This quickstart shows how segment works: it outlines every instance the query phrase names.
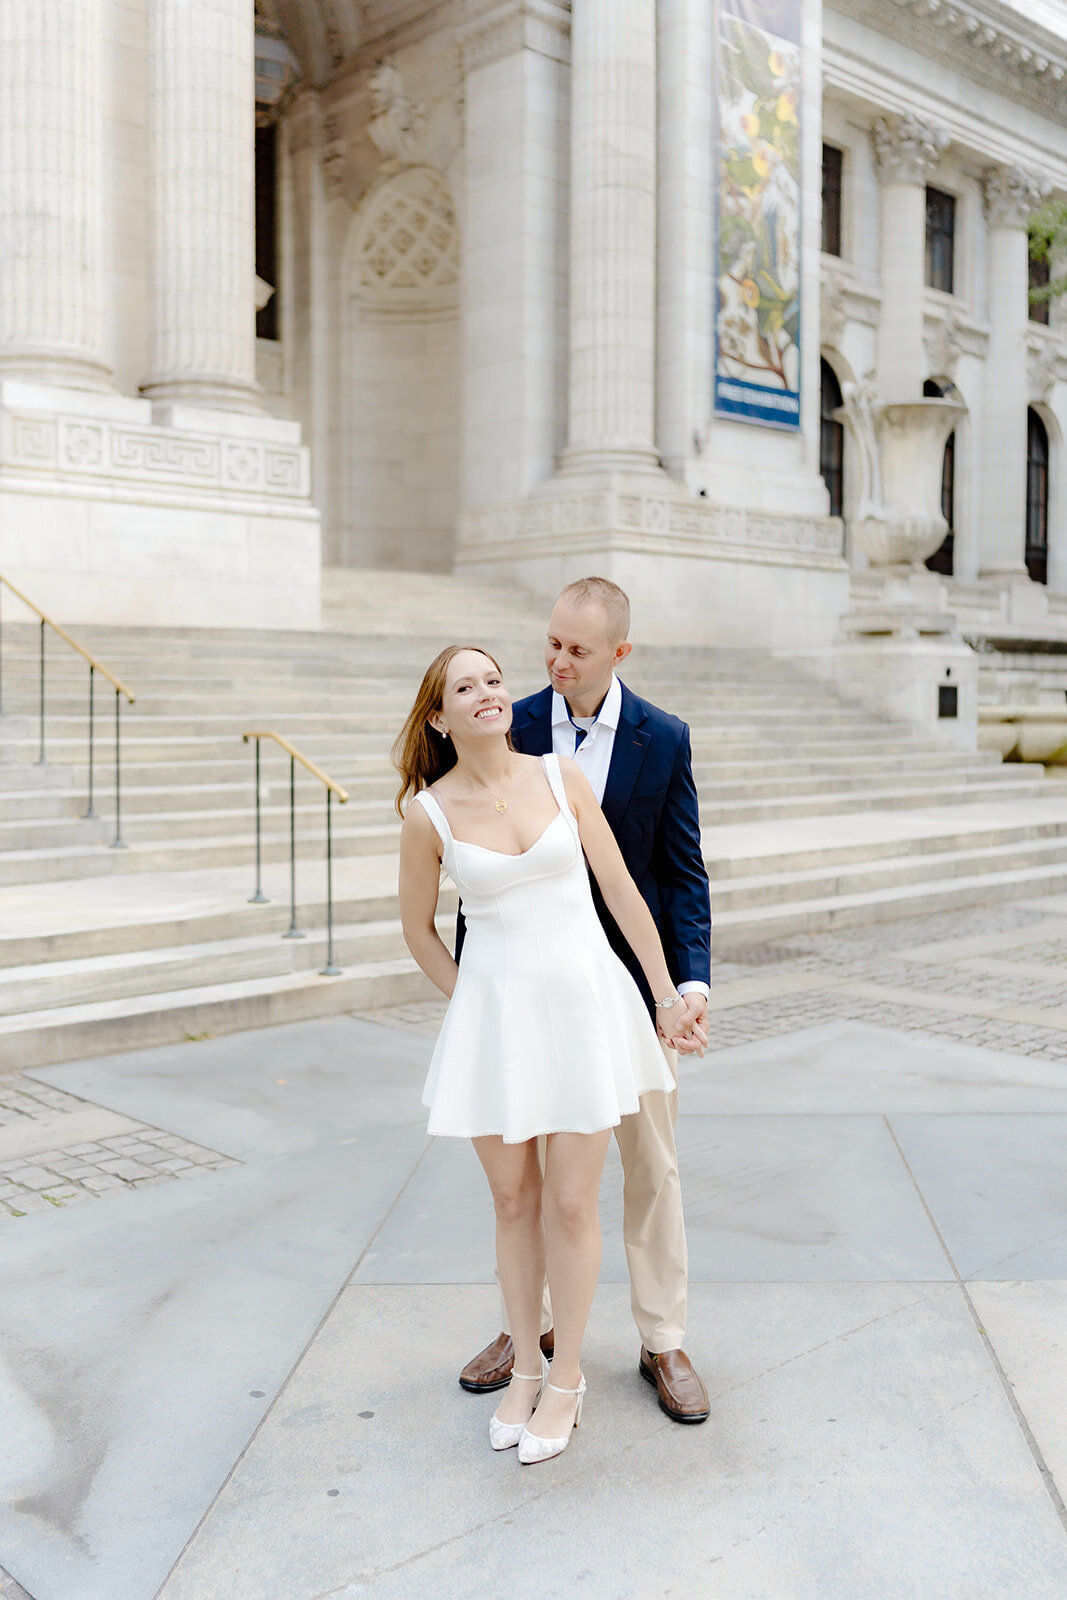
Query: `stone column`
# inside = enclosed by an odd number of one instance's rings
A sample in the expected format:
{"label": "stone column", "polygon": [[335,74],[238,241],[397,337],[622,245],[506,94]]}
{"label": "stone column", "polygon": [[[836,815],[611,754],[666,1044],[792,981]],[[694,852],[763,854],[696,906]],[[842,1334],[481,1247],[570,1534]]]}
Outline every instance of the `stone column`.
{"label": "stone column", "polygon": [[1028,219],[1050,188],[1047,182],[1015,166],[990,169],[983,181],[988,228],[989,342],[985,371],[985,442],[980,465],[979,575],[1025,576],[1025,533],[1028,379]]}
{"label": "stone column", "polygon": [[568,444],[560,463],[564,472],[651,471],[659,464],[655,445],[656,199],[656,0],[576,0],[572,15],[571,124],[570,355]]}
{"label": "stone column", "polygon": [[567,351],[567,164],[569,7],[555,0],[473,0],[459,35],[464,72],[465,126],[465,178],[463,202],[461,503],[465,508],[523,497],[550,474],[565,439]]}
{"label": "stone column", "polygon": [[102,358],[101,265],[103,124],[102,101],[102,0],[6,0],[0,8],[0,278],[0,372],[74,387],[107,388],[109,372]]}
{"label": "stone column", "polygon": [[178,400],[215,408],[256,410],[254,271],[254,16],[246,0],[148,0],[149,121],[152,192],[150,247],[150,370],[141,388],[152,400]]}
{"label": "stone column", "polygon": [[925,188],[928,177],[950,140],[946,131],[920,123],[912,114],[880,119],[873,128],[876,158],[883,189],[881,219],[881,284],[883,300],[878,339],[878,386],[880,399],[886,403],[920,400],[926,371],[923,329],[925,290]]}

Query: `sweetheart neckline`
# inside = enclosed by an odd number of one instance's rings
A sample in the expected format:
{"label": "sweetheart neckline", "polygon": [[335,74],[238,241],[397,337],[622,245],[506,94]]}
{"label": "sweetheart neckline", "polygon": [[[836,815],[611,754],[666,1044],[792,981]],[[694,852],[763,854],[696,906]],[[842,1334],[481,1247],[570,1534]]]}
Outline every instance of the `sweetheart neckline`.
{"label": "sweetheart neckline", "polygon": [[472,848],[505,859],[519,860],[530,854],[542,841],[556,821],[563,819],[563,812],[559,808],[555,817],[549,822],[535,841],[525,850],[517,853],[500,851],[480,845],[472,841],[464,841],[451,834],[453,846],[463,845],[468,848]]}

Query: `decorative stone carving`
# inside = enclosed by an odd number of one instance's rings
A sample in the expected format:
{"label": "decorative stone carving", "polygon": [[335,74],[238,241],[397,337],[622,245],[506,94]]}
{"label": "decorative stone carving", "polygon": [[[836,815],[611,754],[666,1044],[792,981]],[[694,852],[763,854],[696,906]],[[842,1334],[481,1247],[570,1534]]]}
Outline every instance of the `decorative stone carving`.
{"label": "decorative stone carving", "polygon": [[367,128],[368,136],[389,163],[398,163],[410,160],[426,124],[426,109],[412,100],[405,90],[402,76],[393,57],[387,57],[381,61],[370,79],[372,116]]}
{"label": "decorative stone carving", "polygon": [[1026,228],[1032,213],[1047,197],[1051,190],[1051,182],[1046,178],[1015,165],[988,169],[983,182],[986,214],[991,228]]}
{"label": "decorative stone carving", "polygon": [[47,474],[49,482],[94,482],[111,488],[118,485],[143,491],[153,485],[221,494],[268,495],[288,500],[305,499],[309,492],[308,452],[303,447],[249,438],[227,438],[152,425],[141,426],[64,414],[57,419],[26,412],[4,411],[10,419],[0,451],[0,468]]}
{"label": "decorative stone carving", "polygon": [[950,142],[947,130],[922,122],[909,112],[898,116],[881,118],[874,124],[873,135],[879,177],[883,183],[923,184]]}
{"label": "decorative stone carving", "polygon": [[347,162],[347,146],[342,119],[339,115],[330,113],[323,118],[322,165],[326,192],[331,199],[343,194],[344,179]]}
{"label": "decorative stone carving", "polygon": [[1052,338],[1032,334],[1028,340],[1028,376],[1029,396],[1031,400],[1046,404],[1050,402],[1055,384],[1062,379],[1067,378],[1067,355]]}
{"label": "decorative stone carving", "polygon": [[459,241],[457,212],[451,189],[442,175],[428,166],[414,166],[384,175],[364,200],[357,215],[353,245],[354,272],[359,291],[369,299],[398,306],[408,304],[421,306],[455,304],[459,274]]}
{"label": "decorative stone carving", "polygon": [[570,7],[559,0],[509,0],[506,4],[492,3],[486,5],[480,0],[481,9],[458,30],[464,74],[527,49],[564,63],[570,61]]}
{"label": "decorative stone carving", "polygon": [[948,378],[954,378],[960,357],[963,352],[963,326],[957,313],[953,308],[949,308],[932,338],[928,337],[924,342],[931,370],[934,374]]}
{"label": "decorative stone carving", "polygon": [[857,447],[861,482],[859,510],[852,528],[857,542],[876,567],[918,566],[939,547],[948,528],[940,508],[942,462],[945,442],[967,408],[953,401],[938,398],[880,406],[871,376],[861,382],[843,385],[843,416]]}

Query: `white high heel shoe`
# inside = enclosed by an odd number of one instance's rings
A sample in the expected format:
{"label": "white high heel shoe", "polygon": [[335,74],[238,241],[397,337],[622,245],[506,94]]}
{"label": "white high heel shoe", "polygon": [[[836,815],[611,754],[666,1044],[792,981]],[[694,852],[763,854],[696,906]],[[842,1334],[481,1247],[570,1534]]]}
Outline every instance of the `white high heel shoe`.
{"label": "white high heel shoe", "polygon": [[[492,1449],[500,1451],[517,1446],[525,1429],[525,1423],[512,1424],[503,1422],[494,1414],[489,1421],[489,1438]],[[528,1381],[537,1381],[540,1386],[533,1402],[535,1408],[548,1377],[549,1365],[546,1356],[541,1353],[542,1370],[539,1375],[526,1375],[512,1371],[511,1377]]]}
{"label": "white high heel shoe", "polygon": [[577,1395],[577,1401],[573,1426],[566,1436],[559,1438],[543,1438],[533,1434],[524,1425],[518,1444],[518,1459],[521,1464],[532,1464],[544,1461],[562,1453],[570,1443],[571,1434],[580,1424],[586,1387],[586,1381],[583,1375],[577,1389],[564,1389],[552,1384],[545,1379],[545,1387],[559,1394]]}

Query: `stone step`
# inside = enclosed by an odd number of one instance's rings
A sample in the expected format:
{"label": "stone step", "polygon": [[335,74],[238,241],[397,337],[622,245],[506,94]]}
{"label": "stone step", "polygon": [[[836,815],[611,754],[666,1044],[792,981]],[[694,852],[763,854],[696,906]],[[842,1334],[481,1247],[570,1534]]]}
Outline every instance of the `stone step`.
{"label": "stone step", "polygon": [[769,906],[787,907],[794,902],[833,896],[847,898],[897,886],[926,883],[934,869],[941,881],[1046,865],[1050,871],[1067,864],[1067,826],[1058,836],[981,845],[976,848],[939,851],[933,863],[928,855],[907,854],[880,857],[847,865],[824,864],[800,869],[772,868],[749,876],[733,875],[712,883],[713,907],[717,922],[720,913]]}
{"label": "stone step", "polygon": [[[320,969],[325,963],[325,931],[320,927],[303,929],[300,937],[287,937],[272,930],[171,947],[128,950],[122,953],[85,955],[6,969],[0,997],[0,1018],[89,1004],[104,994],[113,1000],[199,988]],[[395,915],[384,919],[334,924],[334,961],[343,968],[385,961],[394,962],[407,957],[399,919]],[[442,918],[440,931],[448,939],[452,931],[449,919]]]}
{"label": "stone step", "polygon": [[[945,878],[929,876],[919,882],[765,906],[725,910],[715,918],[714,946],[721,957],[730,951],[799,934],[817,933],[975,905],[984,905],[1021,896],[1067,892],[1067,862]],[[931,860],[931,872],[937,872],[937,857]]]}
{"label": "stone step", "polygon": [[408,958],[356,964],[337,978],[324,978],[312,970],[116,1000],[109,999],[0,1019],[0,1070],[26,1070],[68,1060],[157,1045],[434,997],[437,993]]}

